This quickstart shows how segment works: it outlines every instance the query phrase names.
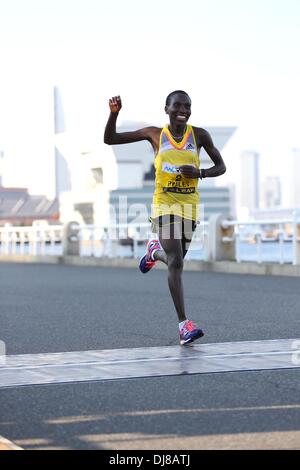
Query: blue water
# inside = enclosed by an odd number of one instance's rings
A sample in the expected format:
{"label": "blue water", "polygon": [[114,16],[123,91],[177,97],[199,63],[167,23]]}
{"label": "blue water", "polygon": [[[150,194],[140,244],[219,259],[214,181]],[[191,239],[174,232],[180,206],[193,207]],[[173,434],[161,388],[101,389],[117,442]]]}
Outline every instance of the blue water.
{"label": "blue water", "polygon": [[[263,243],[261,247],[262,258],[262,262],[280,262],[280,247],[279,243],[273,242],[269,242],[267,243]],[[257,262],[258,258],[257,251],[257,245],[250,244],[244,243],[240,243],[240,253],[241,261],[252,262]],[[283,244],[283,259],[284,263],[292,263],[292,243],[288,242]],[[204,252],[202,248],[198,250],[191,250],[186,256],[187,260],[204,260]],[[130,256],[131,251],[129,247],[121,247],[124,251],[122,256]],[[139,246],[137,252],[139,257],[145,253],[145,246]]]}
{"label": "blue water", "polygon": [[[280,247],[279,243],[268,242],[262,244],[261,250],[262,256],[262,262],[280,262]],[[258,259],[257,252],[257,245],[249,244],[245,243],[241,243],[240,248],[240,256],[243,261],[255,261]],[[292,263],[293,253],[293,244],[290,242],[283,244],[283,261],[286,263]]]}
{"label": "blue water", "polygon": [[[280,248],[279,243],[271,242],[263,243],[261,247],[262,257],[262,262],[280,262]],[[257,245],[244,243],[240,243],[240,255],[242,261],[257,262]],[[45,254],[39,246],[36,255],[41,255],[43,254],[47,255],[62,256],[62,245],[56,243],[53,247],[46,245],[45,250]],[[284,263],[292,263],[292,253],[293,247],[291,242],[284,243],[283,256]],[[115,253],[116,256],[127,257],[133,257],[133,252],[131,246],[118,246]],[[204,253],[202,248],[194,249],[187,253],[186,259],[203,260],[204,258]],[[16,254],[29,254],[29,246],[25,245],[21,250],[21,246],[16,246]],[[141,257],[145,252],[145,245],[138,245],[136,256]],[[81,256],[90,256],[92,252],[91,248],[86,247],[81,250]],[[101,256],[101,251],[96,251],[94,256]],[[0,254],[4,254],[3,252],[0,246]]]}

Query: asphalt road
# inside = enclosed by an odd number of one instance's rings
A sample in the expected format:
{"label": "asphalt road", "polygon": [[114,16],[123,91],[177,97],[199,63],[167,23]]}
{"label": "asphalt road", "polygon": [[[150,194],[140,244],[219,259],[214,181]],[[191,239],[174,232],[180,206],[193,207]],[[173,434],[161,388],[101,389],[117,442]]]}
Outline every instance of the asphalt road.
{"label": "asphalt road", "polygon": [[[56,448],[85,449],[129,449],[158,448],[169,449],[240,448],[300,448],[300,400],[299,369],[253,372],[240,372],[122,380],[0,389],[0,434],[27,449]],[[166,271],[157,270],[144,275],[133,269],[69,267],[65,266],[0,264],[0,291],[1,295],[0,340],[5,341],[7,354],[26,354],[174,345],[178,344],[178,326],[167,286]],[[209,273],[185,272],[184,279],[187,314],[206,331],[202,343],[229,342],[300,337],[300,291],[298,278],[229,275]]]}

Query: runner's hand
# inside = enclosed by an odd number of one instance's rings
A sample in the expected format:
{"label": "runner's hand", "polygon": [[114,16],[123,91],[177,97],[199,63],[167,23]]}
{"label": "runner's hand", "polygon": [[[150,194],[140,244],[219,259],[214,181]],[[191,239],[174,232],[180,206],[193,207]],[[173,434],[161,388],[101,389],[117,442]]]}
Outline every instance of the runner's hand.
{"label": "runner's hand", "polygon": [[111,113],[117,113],[121,110],[122,106],[122,104],[120,96],[116,96],[109,99],[109,105]]}
{"label": "runner's hand", "polygon": [[195,167],[191,165],[183,165],[178,167],[179,171],[184,177],[194,179],[199,178],[200,174],[199,171],[200,170]]}

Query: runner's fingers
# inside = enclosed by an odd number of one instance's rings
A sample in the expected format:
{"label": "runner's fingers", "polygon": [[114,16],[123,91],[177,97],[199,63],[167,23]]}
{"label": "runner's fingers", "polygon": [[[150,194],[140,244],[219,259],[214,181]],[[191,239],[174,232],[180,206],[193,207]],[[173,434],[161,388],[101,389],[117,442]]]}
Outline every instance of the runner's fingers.
{"label": "runner's fingers", "polygon": [[115,96],[109,99],[109,106],[112,112],[116,112],[120,110],[122,106],[121,100],[120,96]]}
{"label": "runner's fingers", "polygon": [[121,102],[120,97],[115,96],[109,99],[109,105],[110,109],[112,112],[116,112],[120,110],[121,108]]}

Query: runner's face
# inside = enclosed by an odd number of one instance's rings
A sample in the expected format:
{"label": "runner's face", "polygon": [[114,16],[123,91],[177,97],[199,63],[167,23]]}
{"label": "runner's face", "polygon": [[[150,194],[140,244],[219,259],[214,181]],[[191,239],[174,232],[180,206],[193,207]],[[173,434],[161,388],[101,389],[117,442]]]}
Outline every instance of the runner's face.
{"label": "runner's face", "polygon": [[171,98],[170,104],[164,108],[166,112],[169,116],[170,122],[171,123],[178,125],[180,124],[185,125],[187,122],[191,114],[191,100],[187,95],[178,93],[180,94],[173,95]]}

